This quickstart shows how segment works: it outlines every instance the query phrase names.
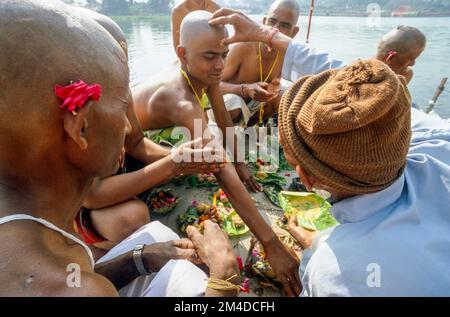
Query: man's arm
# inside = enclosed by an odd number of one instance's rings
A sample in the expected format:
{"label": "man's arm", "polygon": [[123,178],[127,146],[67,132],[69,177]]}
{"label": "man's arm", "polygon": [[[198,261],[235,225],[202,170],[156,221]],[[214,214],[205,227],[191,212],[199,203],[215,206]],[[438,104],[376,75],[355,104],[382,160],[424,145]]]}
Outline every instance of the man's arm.
{"label": "man's arm", "polygon": [[242,97],[242,98],[246,98],[243,93],[241,84],[234,84],[229,82],[238,74],[242,60],[242,53],[240,48],[240,44],[236,44],[230,47],[230,51],[227,57],[224,71],[222,79],[221,87],[224,94],[229,94],[229,93],[238,95]]}
{"label": "man's arm", "polygon": [[[211,103],[216,121],[218,126],[222,132],[224,139],[223,145],[226,147],[233,148],[235,167],[241,180],[247,184],[252,191],[256,192],[261,190],[260,186],[253,177],[246,166],[244,162],[238,162],[238,146],[237,137],[234,131],[234,126],[230,115],[226,109],[223,98],[223,94],[219,85],[215,85],[210,87],[208,91],[208,96]],[[233,134],[233,138],[229,140],[233,144],[225,144],[229,139],[227,136],[227,128]]]}
{"label": "man's arm", "polygon": [[132,127],[132,130],[130,134],[126,136],[125,143],[125,147],[126,153],[134,158],[139,161],[145,164],[150,164],[169,155],[170,151],[144,137],[141,127],[133,107],[129,107],[127,114],[129,120]]}
{"label": "man's arm", "polygon": [[224,44],[228,44],[240,42],[260,42],[265,43],[285,54],[283,69],[283,77],[287,80],[294,81],[303,75],[310,74],[315,74],[328,69],[341,67],[345,66],[344,62],[332,59],[329,54],[315,50],[306,45],[294,41],[289,37],[279,32],[273,34],[273,28],[265,25],[257,24],[241,12],[229,9],[221,9],[214,14],[210,22],[211,25],[224,24],[232,24],[235,30],[235,34],[228,39],[224,40]]}
{"label": "man's arm", "polygon": [[176,52],[176,48],[179,46],[180,42],[180,29],[182,21],[184,17],[188,13],[187,9],[183,6],[179,6],[175,7],[172,11],[172,19],[171,17],[172,23],[172,32],[173,46]]}
{"label": "man's arm", "polygon": [[135,172],[112,176],[104,179],[96,179],[91,186],[90,190],[83,204],[84,207],[91,209],[98,209],[108,207],[129,200],[150,188],[162,184],[176,176],[178,172],[177,168],[171,157],[167,157],[149,165]]}
{"label": "man's arm", "polygon": [[[269,261],[278,277],[283,285],[288,296],[299,295],[301,287],[300,280],[298,274],[299,262],[280,241],[275,233],[272,229],[265,221],[257,209],[251,197],[238,176],[235,167],[230,163],[225,163],[225,167],[215,174],[221,187],[229,197],[232,204],[242,219],[261,242],[267,254]],[[177,116],[178,120],[177,125],[187,128],[193,135],[194,131],[194,122],[200,123],[202,126],[203,135],[208,134],[204,131],[208,129],[204,114],[199,106],[195,107],[191,103],[191,107],[186,107],[188,110],[184,112],[179,111]],[[204,140],[205,144],[212,140]]]}

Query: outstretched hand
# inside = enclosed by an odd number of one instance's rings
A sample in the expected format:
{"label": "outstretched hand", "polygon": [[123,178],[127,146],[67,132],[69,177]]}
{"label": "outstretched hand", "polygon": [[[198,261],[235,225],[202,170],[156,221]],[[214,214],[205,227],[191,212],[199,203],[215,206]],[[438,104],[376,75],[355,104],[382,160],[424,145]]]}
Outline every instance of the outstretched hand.
{"label": "outstretched hand", "polygon": [[252,175],[247,166],[243,163],[236,163],[235,166],[236,171],[239,177],[243,183],[245,185],[253,192],[258,192],[262,191],[262,190],[261,186],[260,186]]}
{"label": "outstretched hand", "polygon": [[190,261],[196,264],[200,263],[198,256],[193,244],[190,240],[186,239],[182,239],[178,240],[169,241],[164,243],[155,243],[150,245],[146,245],[143,252],[144,264],[149,272],[156,272],[160,271],[163,266],[167,264],[171,260],[182,259]]}
{"label": "outstretched hand", "polygon": [[287,247],[278,239],[267,245],[263,246],[268,260],[278,279],[282,285],[287,296],[297,296],[301,293],[302,287],[299,275],[299,267],[300,263],[298,258],[293,253],[289,251]]}
{"label": "outstretched hand", "polygon": [[231,9],[223,8],[214,13],[210,21],[210,25],[224,25],[229,24],[233,25],[235,31],[234,35],[227,39],[223,40],[223,44],[228,45],[234,43],[240,42],[263,41],[267,38],[270,33],[270,28],[262,25],[257,24],[244,14],[238,11],[233,10]]}
{"label": "outstretched hand", "polygon": [[200,138],[193,141],[185,143],[178,148],[173,150],[171,154],[173,162],[175,162],[177,174],[184,173],[184,174],[203,173],[217,173],[224,167],[226,160],[225,151],[220,147],[203,147],[203,140]]}
{"label": "outstretched hand", "polygon": [[273,88],[267,83],[262,82],[258,82],[256,83],[248,84],[244,85],[244,91],[248,97],[252,99],[253,100],[261,102],[268,102],[272,100],[277,97],[278,93],[275,88],[271,91],[269,91],[269,88]]}
{"label": "outstretched hand", "polygon": [[204,231],[203,235],[194,226],[189,226],[186,231],[189,239],[191,240],[200,260],[210,269],[210,273],[219,278],[228,278],[236,274],[238,270],[236,258],[232,250],[228,236],[220,229],[219,225],[209,220],[204,222]]}

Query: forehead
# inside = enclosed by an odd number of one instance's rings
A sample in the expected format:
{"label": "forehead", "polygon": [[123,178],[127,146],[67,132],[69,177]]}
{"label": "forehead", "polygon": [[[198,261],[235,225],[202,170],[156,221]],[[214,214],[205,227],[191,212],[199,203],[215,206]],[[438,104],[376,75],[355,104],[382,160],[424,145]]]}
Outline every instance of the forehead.
{"label": "forehead", "polygon": [[188,44],[188,48],[197,52],[210,52],[223,53],[228,51],[228,45],[223,45],[222,41],[229,36],[225,29],[220,29],[218,30],[210,30],[203,32],[197,36],[192,42]]}
{"label": "forehead", "polygon": [[268,17],[270,18],[274,18],[282,22],[288,22],[290,23],[294,26],[297,22],[298,17],[296,15],[294,11],[286,7],[282,6],[278,6],[268,12]]}

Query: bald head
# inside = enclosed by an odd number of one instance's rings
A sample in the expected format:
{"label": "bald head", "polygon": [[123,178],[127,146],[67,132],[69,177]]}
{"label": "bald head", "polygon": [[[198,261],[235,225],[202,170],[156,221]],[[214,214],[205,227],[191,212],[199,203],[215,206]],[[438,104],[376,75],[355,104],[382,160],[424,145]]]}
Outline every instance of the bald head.
{"label": "bald head", "polygon": [[14,155],[23,153],[25,157],[39,156],[48,151],[56,151],[57,146],[63,142],[62,118],[65,112],[59,108],[60,100],[55,96],[54,89],[55,85],[66,85],[71,81],[83,80],[88,83],[99,83],[103,89],[103,95],[100,101],[95,103],[95,107],[106,108],[111,101],[112,91],[120,87],[128,90],[128,70],[126,57],[121,47],[107,31],[95,21],[76,12],[73,8],[59,1],[53,0],[1,0],[0,5],[0,78],[0,111],[2,115],[0,130],[0,142],[2,146],[0,153],[0,165],[7,166],[5,162]]}
{"label": "bald head", "polygon": [[396,51],[400,55],[408,54],[412,50],[419,48],[424,48],[426,44],[426,38],[424,34],[418,29],[413,27],[407,26],[398,26],[383,36],[380,42],[379,47],[379,54],[385,54],[392,50]]}
{"label": "bald head", "polygon": [[278,8],[282,8],[291,10],[295,15],[297,18],[297,20],[300,14],[300,8],[298,2],[295,0],[278,0],[273,2],[269,10],[269,13],[274,11]]}
{"label": "bald head", "polygon": [[208,23],[213,14],[207,11],[197,10],[189,13],[183,20],[181,24],[180,33],[180,45],[184,47],[188,47],[193,44],[203,40],[203,38],[207,35],[219,36],[223,38],[227,33],[226,29],[221,25],[216,26],[212,26]]}

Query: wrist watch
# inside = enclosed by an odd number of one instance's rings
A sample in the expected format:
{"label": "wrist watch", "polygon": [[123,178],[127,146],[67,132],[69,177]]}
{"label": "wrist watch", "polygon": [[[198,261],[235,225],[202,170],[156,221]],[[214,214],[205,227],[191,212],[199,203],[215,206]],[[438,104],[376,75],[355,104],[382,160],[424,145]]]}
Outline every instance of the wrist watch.
{"label": "wrist watch", "polygon": [[140,274],[141,275],[150,275],[151,273],[145,267],[143,262],[142,255],[145,245],[143,244],[139,244],[138,246],[137,244],[133,250],[133,259],[137,270]]}

